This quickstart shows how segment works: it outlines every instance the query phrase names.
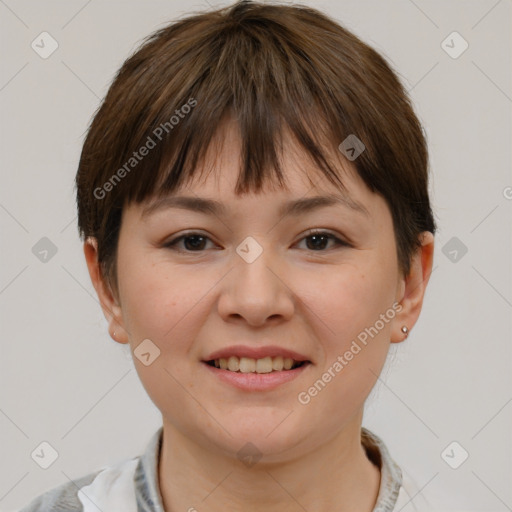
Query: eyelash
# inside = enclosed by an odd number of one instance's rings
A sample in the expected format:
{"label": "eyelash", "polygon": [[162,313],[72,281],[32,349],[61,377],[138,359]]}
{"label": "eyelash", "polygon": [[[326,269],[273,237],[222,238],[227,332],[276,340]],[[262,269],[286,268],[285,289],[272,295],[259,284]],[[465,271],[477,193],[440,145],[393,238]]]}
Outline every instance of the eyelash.
{"label": "eyelash", "polygon": [[[175,238],[164,244],[164,247],[173,250],[177,252],[182,252],[190,254],[193,253],[198,253],[205,252],[202,250],[196,251],[184,250],[175,248],[179,242],[187,238],[197,236],[210,240],[209,237],[198,232],[191,232],[180,235],[179,237]],[[341,247],[350,247],[352,245],[329,232],[325,231],[312,229],[308,230],[307,234],[300,239],[299,242],[313,236],[325,236],[334,241],[336,246]],[[324,249],[322,250],[310,250],[310,252],[325,252],[329,249]]]}

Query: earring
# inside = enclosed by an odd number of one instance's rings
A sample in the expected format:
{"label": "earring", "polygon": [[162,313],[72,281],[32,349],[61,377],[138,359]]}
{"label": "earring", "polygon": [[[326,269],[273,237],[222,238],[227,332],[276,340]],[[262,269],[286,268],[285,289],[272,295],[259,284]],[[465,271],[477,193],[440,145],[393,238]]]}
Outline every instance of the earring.
{"label": "earring", "polygon": [[114,329],[113,334],[112,338],[113,336],[114,340],[116,336],[116,331]]}
{"label": "earring", "polygon": [[409,331],[407,327],[406,326],[402,326],[401,331],[405,334],[405,338],[407,338],[409,333]]}

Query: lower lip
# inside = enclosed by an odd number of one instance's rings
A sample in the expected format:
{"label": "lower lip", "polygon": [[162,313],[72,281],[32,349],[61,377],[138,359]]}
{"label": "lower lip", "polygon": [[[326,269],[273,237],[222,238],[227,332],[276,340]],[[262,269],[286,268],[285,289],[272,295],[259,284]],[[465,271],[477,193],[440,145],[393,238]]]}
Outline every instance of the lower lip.
{"label": "lower lip", "polygon": [[237,388],[247,391],[267,391],[278,387],[299,377],[302,373],[308,369],[311,363],[306,363],[299,367],[291,370],[275,371],[263,374],[234,372],[222,369],[212,366],[207,363],[203,362],[206,367],[214,376],[227,383]]}

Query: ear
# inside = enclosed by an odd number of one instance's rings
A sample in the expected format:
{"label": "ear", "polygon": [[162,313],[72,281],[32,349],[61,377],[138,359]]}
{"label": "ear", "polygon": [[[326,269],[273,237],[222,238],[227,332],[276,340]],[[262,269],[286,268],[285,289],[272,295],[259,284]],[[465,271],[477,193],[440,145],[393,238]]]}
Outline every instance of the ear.
{"label": "ear", "polygon": [[427,285],[429,281],[432,270],[434,246],[434,235],[430,232],[426,231],[420,234],[421,245],[412,258],[409,276],[403,277],[399,286],[400,290],[397,296],[396,300],[401,304],[402,308],[395,316],[391,338],[391,343],[398,343],[404,341],[407,337],[401,329],[405,325],[410,333],[420,314]]}
{"label": "ear", "polygon": [[88,237],[84,243],[84,253],[90,277],[99,299],[104,314],[109,325],[108,329],[110,335],[114,341],[125,344],[129,342],[127,329],[125,328],[122,316],[122,311],[118,300],[112,292],[110,285],[102,274],[100,266],[98,262],[98,252],[97,239],[93,237]]}

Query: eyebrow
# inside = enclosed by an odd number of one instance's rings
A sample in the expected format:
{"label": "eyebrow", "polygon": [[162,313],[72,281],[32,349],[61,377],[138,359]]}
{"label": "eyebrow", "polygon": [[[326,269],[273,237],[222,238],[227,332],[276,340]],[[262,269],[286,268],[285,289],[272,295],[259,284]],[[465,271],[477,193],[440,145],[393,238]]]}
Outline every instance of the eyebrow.
{"label": "eyebrow", "polygon": [[[362,204],[347,196],[331,194],[324,196],[316,196],[289,201],[283,204],[279,210],[278,216],[283,218],[295,215],[302,215],[321,208],[332,206],[341,205],[363,215],[369,217],[370,215],[367,209]],[[178,208],[208,214],[219,216],[227,216],[227,207],[222,203],[212,199],[188,196],[167,196],[158,199],[144,208],[141,215],[143,219],[159,211],[171,208]]]}

